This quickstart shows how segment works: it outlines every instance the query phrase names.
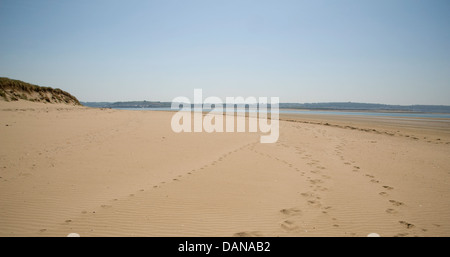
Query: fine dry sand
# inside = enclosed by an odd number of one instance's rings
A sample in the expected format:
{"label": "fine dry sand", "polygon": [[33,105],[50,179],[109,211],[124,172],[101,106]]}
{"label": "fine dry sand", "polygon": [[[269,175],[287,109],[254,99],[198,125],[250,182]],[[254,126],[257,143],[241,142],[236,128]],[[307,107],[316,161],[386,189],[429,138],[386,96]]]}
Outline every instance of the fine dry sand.
{"label": "fine dry sand", "polygon": [[385,236],[450,236],[450,121],[441,119],[390,119],[301,115],[282,115],[280,123],[280,138],[276,144],[259,144],[260,133],[173,133],[170,126],[172,112],[129,111],[75,107],[66,105],[0,101],[0,236],[65,236],[70,233],[77,233],[83,236],[365,236],[371,232]]}

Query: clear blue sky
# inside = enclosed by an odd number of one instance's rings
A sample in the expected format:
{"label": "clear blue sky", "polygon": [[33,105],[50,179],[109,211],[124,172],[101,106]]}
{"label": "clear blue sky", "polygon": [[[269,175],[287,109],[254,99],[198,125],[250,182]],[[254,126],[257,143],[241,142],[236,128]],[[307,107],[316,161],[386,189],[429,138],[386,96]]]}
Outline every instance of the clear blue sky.
{"label": "clear blue sky", "polygon": [[394,104],[450,104],[450,0],[416,0],[292,1],[213,1],[170,1],[54,0],[50,1],[32,0],[0,0],[0,75],[44,86],[58,87],[71,93],[83,101],[170,100],[177,96],[186,96],[193,99],[193,88],[203,88],[203,96],[279,96],[281,102],[364,102]]}

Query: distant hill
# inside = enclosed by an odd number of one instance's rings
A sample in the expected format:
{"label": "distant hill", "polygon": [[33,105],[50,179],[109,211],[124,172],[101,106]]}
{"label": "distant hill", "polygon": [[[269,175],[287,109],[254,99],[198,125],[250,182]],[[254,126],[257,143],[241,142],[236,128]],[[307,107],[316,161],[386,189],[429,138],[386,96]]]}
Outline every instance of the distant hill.
{"label": "distant hill", "polygon": [[171,102],[148,101],[128,101],[126,102],[81,102],[81,104],[88,107],[103,108],[163,108],[167,107],[170,108],[171,106]]}
{"label": "distant hill", "polygon": [[60,89],[56,89],[49,87],[43,87],[24,82],[19,80],[15,80],[4,77],[0,77],[0,100],[11,101],[17,101],[20,99],[34,102],[53,103],[60,103],[74,105],[81,105],[77,98],[73,96],[67,92]]}
{"label": "distant hill", "polygon": [[[444,113],[450,113],[450,106],[436,105],[410,105],[406,106],[402,105],[391,105],[379,104],[363,103],[341,102],[332,102],[328,103],[280,103],[279,107],[282,109],[296,109],[319,110],[366,111],[402,112],[415,112]],[[130,101],[128,102],[82,102],[82,104],[89,107],[106,108],[171,108],[171,102],[147,101]]]}

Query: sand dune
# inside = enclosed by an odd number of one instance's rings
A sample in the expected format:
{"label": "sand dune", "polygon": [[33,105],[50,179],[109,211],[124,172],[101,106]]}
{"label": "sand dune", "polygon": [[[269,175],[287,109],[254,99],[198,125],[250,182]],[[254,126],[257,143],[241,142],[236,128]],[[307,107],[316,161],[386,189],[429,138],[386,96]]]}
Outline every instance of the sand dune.
{"label": "sand dune", "polygon": [[45,103],[56,103],[60,104],[80,106],[81,105],[77,98],[67,92],[60,89],[56,89],[49,87],[43,87],[25,82],[18,80],[11,79],[3,77],[0,77],[0,101],[17,101],[20,99],[27,101]]}
{"label": "sand dune", "polygon": [[425,121],[409,122],[390,120],[372,120],[292,115],[282,117],[279,141],[274,144],[260,144],[257,133],[173,133],[170,127],[171,112],[126,111],[26,102],[0,102],[0,236],[64,236],[73,232],[86,236],[365,236],[372,232],[385,236],[450,236],[450,172],[449,123]]}

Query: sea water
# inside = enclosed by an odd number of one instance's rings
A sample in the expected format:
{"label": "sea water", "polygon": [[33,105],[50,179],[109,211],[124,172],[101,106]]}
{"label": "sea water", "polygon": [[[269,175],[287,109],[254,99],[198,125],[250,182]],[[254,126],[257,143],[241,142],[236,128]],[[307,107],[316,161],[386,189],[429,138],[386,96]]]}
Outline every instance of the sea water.
{"label": "sea water", "polygon": [[[380,112],[376,111],[372,112],[366,111],[350,111],[328,110],[327,111],[321,110],[306,110],[284,109],[279,109],[279,114],[297,114],[320,115],[335,115],[358,116],[374,116],[390,118],[394,118],[398,117],[403,118],[429,118],[450,119],[450,114],[434,113],[420,113],[398,112]],[[168,107],[162,108],[116,108],[123,110],[138,110],[143,111],[147,110],[154,111],[177,111],[179,110],[174,110]],[[241,112],[256,111],[250,109],[236,109],[237,112]],[[204,109],[205,112],[212,111]],[[270,112],[270,108],[268,108],[267,112]]]}

